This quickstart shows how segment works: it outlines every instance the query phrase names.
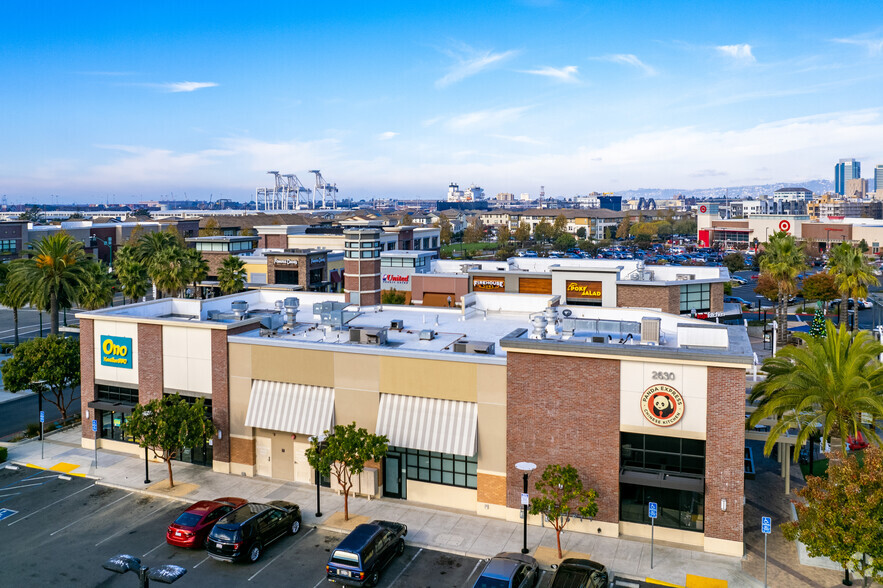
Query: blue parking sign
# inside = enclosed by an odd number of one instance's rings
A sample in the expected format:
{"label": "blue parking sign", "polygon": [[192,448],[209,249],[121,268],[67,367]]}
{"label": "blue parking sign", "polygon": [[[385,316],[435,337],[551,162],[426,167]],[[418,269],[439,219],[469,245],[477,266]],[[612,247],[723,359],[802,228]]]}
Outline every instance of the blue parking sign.
{"label": "blue parking sign", "polygon": [[39,421],[40,423],[44,423],[45,415],[44,411],[41,410],[39,414]]}
{"label": "blue parking sign", "polygon": [[762,533],[766,534],[770,534],[771,532],[771,518],[769,517],[762,517]]}
{"label": "blue parking sign", "polygon": [[92,420],[92,430],[93,432],[97,432],[98,429],[97,420]]}
{"label": "blue parking sign", "polygon": [[653,502],[649,502],[649,516],[652,520],[653,519],[657,518],[657,503]]}

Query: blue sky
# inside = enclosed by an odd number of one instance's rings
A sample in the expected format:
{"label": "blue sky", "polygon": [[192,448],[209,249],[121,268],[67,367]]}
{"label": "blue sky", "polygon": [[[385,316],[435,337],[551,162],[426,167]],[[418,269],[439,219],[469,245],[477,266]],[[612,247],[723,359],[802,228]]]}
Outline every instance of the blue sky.
{"label": "blue sky", "polygon": [[319,168],[343,197],[442,197],[449,182],[481,185],[489,195],[504,192],[568,196],[640,188],[692,188],[784,182],[833,177],[833,164],[843,156],[861,159],[865,178],[883,161],[883,18],[878,2],[731,2],[719,7],[705,2],[569,2],[565,1],[346,3],[48,2],[8,0],[0,4],[0,191],[11,203],[38,200],[127,202],[176,196],[249,199],[257,186],[268,185],[267,169],[297,174],[308,187],[313,181],[307,170]]}

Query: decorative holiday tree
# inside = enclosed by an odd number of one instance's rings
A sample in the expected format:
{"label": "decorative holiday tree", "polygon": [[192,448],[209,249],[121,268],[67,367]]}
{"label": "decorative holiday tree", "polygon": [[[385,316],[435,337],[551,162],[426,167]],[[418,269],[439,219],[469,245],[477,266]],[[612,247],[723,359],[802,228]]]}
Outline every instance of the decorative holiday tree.
{"label": "decorative holiday tree", "polygon": [[825,323],[826,321],[823,308],[823,304],[820,300],[817,305],[817,308],[809,331],[810,335],[817,338],[826,336]]}

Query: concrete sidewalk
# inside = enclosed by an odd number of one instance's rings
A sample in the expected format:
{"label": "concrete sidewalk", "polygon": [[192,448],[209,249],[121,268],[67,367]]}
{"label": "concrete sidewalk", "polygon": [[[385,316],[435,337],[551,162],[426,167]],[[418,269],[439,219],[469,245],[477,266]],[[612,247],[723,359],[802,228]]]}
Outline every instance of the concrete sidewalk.
{"label": "concrete sidewalk", "polygon": [[[223,496],[239,496],[253,501],[288,500],[301,505],[305,523],[335,530],[345,530],[340,523],[344,497],[324,487],[321,492],[322,517],[316,517],[316,487],[312,485],[215,473],[208,468],[177,462],[172,465],[176,488],[169,492],[165,464],[150,462],[149,469],[151,484],[145,484],[145,459],[105,450],[98,450],[98,468],[94,462],[94,451],[81,448],[79,427],[48,435],[44,447],[45,459],[40,459],[40,442],[34,440],[7,445],[10,461],[17,464],[59,469],[96,479],[101,484],[165,497],[185,503]],[[418,505],[400,500],[351,497],[349,501],[350,516],[395,520],[408,525],[408,542],[417,546],[480,558],[487,558],[503,551],[519,551],[522,546],[523,525],[479,516],[469,512]],[[655,545],[654,568],[650,570],[650,543],[639,539],[616,539],[569,532],[565,530],[562,534],[562,549],[604,563],[617,574],[637,579],[652,578],[683,587],[689,574],[724,580],[732,587],[762,586],[761,582],[743,572],[741,559],[674,547],[657,541]],[[529,526],[528,531],[528,548],[543,561],[556,547],[555,531],[549,527]]]}

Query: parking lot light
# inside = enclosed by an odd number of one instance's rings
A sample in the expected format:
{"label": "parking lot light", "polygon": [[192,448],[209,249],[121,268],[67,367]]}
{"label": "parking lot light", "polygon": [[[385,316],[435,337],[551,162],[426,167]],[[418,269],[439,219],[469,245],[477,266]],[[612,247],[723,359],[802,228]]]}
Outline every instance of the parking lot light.
{"label": "parking lot light", "polygon": [[523,530],[523,547],[521,551],[524,555],[529,552],[527,545],[527,529],[528,507],[528,502],[527,498],[528,494],[528,477],[531,471],[537,468],[536,464],[529,462],[519,462],[515,464],[516,469],[523,472],[523,492],[521,500],[523,507],[523,517],[524,521]]}
{"label": "parking lot light", "polygon": [[168,564],[153,568],[146,566],[142,566],[139,558],[125,554],[121,554],[112,557],[102,565],[103,568],[113,572],[122,574],[131,571],[139,577],[139,588],[149,588],[149,581],[154,580],[161,583],[170,584],[182,577],[187,572],[186,568],[176,565]]}
{"label": "parking lot light", "polygon": [[[148,448],[146,445],[144,449],[145,453],[145,477],[144,484],[150,484],[151,480],[149,478],[149,471],[148,466],[149,462],[148,457]],[[152,413],[152,411],[144,411],[143,414],[145,416],[150,416]]]}

